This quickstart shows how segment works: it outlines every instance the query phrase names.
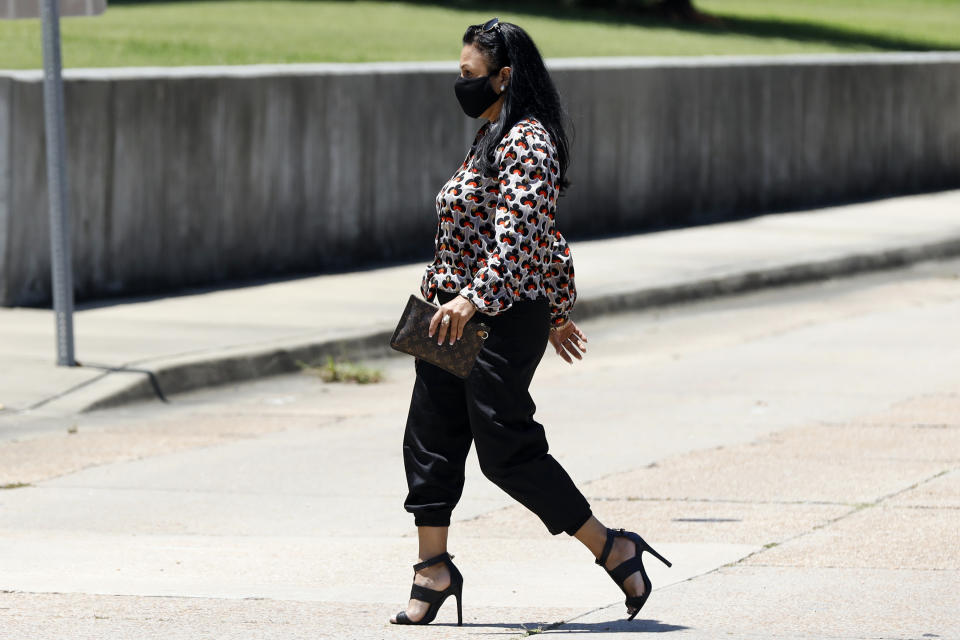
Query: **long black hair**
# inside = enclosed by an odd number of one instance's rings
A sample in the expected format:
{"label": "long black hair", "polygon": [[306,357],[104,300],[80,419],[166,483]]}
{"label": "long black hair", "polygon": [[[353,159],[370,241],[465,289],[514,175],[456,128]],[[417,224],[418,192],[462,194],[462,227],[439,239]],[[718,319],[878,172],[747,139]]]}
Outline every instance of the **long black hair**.
{"label": "long black hair", "polygon": [[541,55],[527,32],[517,25],[500,21],[496,27],[484,32],[482,25],[471,25],[463,35],[463,44],[476,46],[487,62],[488,73],[492,74],[507,66],[512,68],[509,84],[504,92],[504,101],[498,118],[490,126],[478,145],[476,156],[479,169],[486,175],[496,175],[498,168],[494,164],[494,153],[502,138],[517,122],[526,117],[535,117],[548,132],[556,148],[559,167],[558,189],[564,189],[570,186],[566,176],[570,155],[569,143],[565,128],[567,117],[561,104],[559,94],[547,70]]}

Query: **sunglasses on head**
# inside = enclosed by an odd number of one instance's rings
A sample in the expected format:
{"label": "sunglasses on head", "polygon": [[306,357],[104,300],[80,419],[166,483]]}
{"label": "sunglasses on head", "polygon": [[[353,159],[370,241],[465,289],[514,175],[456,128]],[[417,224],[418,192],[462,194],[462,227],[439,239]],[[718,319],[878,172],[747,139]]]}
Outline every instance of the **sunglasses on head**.
{"label": "sunglasses on head", "polygon": [[491,32],[495,29],[499,32],[499,18],[495,17],[485,22],[481,27],[482,32],[485,33]]}

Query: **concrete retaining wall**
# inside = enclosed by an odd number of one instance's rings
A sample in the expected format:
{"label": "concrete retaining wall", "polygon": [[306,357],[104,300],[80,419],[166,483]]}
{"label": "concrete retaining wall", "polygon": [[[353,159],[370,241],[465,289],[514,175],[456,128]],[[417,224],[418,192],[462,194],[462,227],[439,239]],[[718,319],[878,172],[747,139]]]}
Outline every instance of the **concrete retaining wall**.
{"label": "concrete retaining wall", "polygon": [[[67,73],[66,99],[76,293],[79,299],[156,291],[233,279],[359,267],[385,261],[430,259],[435,228],[433,197],[461,160],[479,123],[462,117],[453,95],[454,63],[309,65],[149,69],[75,70]],[[889,54],[881,55],[730,58],[554,60],[550,64],[575,124],[573,187],[561,201],[558,222],[568,236],[575,237],[711,222],[762,212],[960,186],[960,54]],[[46,304],[50,296],[48,231],[41,78],[39,72],[0,72],[0,305]]]}

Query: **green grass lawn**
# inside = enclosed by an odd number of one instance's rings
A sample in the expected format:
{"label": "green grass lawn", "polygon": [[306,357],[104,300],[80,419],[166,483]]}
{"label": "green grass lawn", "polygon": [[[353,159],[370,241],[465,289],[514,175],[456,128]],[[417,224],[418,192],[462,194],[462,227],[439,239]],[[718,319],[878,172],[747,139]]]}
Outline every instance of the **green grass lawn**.
{"label": "green grass lawn", "polygon": [[[721,26],[687,26],[596,11],[520,10],[515,4],[488,3],[482,12],[473,8],[482,3],[331,1],[222,1],[111,4],[104,15],[93,18],[65,18],[62,23],[64,65],[70,67],[238,64],[284,62],[415,60],[454,60],[457,56],[464,27],[495,15],[526,27],[548,57],[648,55],[764,54],[827,52],[960,49],[960,0],[699,0],[698,8],[723,19]],[[0,21],[0,68],[40,68],[41,62],[39,20]]]}

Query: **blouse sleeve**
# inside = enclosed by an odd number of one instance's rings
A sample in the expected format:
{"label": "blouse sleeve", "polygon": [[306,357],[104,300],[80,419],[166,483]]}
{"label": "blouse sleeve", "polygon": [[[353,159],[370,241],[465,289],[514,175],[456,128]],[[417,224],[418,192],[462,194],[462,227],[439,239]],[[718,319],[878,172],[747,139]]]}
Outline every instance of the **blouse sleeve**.
{"label": "blouse sleeve", "polygon": [[571,251],[567,242],[560,232],[555,230],[553,234],[553,249],[544,284],[550,307],[551,324],[558,326],[566,322],[575,303],[577,295],[576,290],[574,269]]}
{"label": "blouse sleeve", "polygon": [[[468,299],[483,313],[496,315],[510,308],[521,287],[521,283],[533,257],[534,237],[548,237],[555,197],[555,187],[550,177],[553,161],[553,147],[523,127],[518,127],[504,139],[503,146],[498,148],[499,190],[495,207],[495,237],[483,256],[478,259],[480,266],[473,280],[460,290],[460,295]],[[551,265],[543,264],[544,270]]]}

